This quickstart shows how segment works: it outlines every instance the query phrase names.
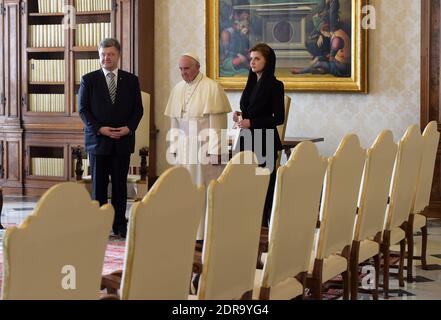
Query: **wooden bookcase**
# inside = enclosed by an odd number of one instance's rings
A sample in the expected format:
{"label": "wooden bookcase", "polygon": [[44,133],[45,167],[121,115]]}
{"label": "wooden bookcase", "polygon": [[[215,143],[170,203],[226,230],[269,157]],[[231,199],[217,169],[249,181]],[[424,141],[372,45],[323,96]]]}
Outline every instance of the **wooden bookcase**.
{"label": "wooden bookcase", "polygon": [[22,167],[23,147],[23,129],[21,125],[21,110],[20,106],[21,102],[20,91],[21,76],[20,71],[21,60],[20,55],[21,40],[20,35],[21,10],[20,1],[16,0],[0,0],[0,138],[1,164],[0,177],[4,193],[12,192],[21,194],[24,180]]}
{"label": "wooden bookcase", "polygon": [[[83,124],[78,114],[77,97],[81,75],[99,68],[97,46],[102,37],[115,36],[121,41],[122,51],[121,68],[127,71],[136,73],[145,82],[141,84],[143,91],[153,92],[152,70],[153,66],[153,54],[146,69],[137,70],[135,59],[141,49],[136,35],[153,34],[153,18],[148,28],[140,23],[144,16],[153,17],[154,5],[153,0],[101,0],[97,1],[83,0],[0,0],[0,149],[1,155],[0,166],[0,181],[5,193],[14,194],[40,195],[53,185],[63,181],[75,180],[75,162],[72,156],[72,149],[83,144]],[[81,10],[77,10],[80,1],[85,7]],[[151,35],[149,44],[153,47],[153,35]],[[93,3],[102,5],[100,7],[90,7]],[[50,4],[45,9],[44,4]]]}

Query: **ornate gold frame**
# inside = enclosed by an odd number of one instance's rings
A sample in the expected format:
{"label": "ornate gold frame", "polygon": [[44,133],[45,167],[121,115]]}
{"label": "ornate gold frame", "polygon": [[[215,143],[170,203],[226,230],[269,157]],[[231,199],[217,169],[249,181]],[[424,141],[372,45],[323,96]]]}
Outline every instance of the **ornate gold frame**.
{"label": "ornate gold frame", "polygon": [[[368,93],[368,31],[362,28],[362,7],[368,4],[368,0],[352,0],[352,69],[352,77],[344,78],[340,78],[332,76],[318,77],[312,75],[285,77],[278,77],[285,85],[285,90],[290,91],[355,92]],[[219,66],[219,0],[206,0],[206,27],[207,59],[206,63],[207,67],[207,75],[211,78],[217,81],[227,90],[243,90],[246,82],[246,77],[220,77]]]}

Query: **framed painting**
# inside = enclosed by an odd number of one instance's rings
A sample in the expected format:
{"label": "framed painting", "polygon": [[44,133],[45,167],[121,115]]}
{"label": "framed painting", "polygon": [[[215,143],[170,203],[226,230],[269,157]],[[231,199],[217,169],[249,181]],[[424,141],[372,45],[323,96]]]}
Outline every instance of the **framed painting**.
{"label": "framed painting", "polygon": [[249,68],[249,51],[256,43],[265,42],[274,49],[277,58],[276,75],[285,85],[285,90],[290,91],[362,92],[368,93],[368,32],[362,25],[362,11],[368,0],[206,0],[207,20],[206,26],[207,42],[207,75],[223,85],[225,89],[242,90],[245,86]]}

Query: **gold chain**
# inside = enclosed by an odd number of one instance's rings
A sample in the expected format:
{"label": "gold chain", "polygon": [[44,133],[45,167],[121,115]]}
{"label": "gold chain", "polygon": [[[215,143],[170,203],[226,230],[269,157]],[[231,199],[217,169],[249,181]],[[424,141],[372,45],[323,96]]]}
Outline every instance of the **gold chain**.
{"label": "gold chain", "polygon": [[191,93],[188,99],[184,98],[186,97],[186,90],[184,91],[183,96],[184,100],[183,105],[181,111],[183,113],[188,112],[188,110],[185,110],[193,95],[198,87],[200,83],[203,78],[203,76],[202,75],[196,84],[194,89]]}

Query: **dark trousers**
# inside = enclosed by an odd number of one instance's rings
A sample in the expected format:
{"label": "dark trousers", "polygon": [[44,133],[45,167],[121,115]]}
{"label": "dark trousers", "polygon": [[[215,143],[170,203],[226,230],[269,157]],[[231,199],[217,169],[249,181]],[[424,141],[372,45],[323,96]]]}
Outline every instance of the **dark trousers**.
{"label": "dark trousers", "polygon": [[127,228],[127,220],[125,217],[127,202],[127,178],[130,161],[130,154],[119,155],[115,154],[107,155],[100,155],[90,154],[89,157],[90,165],[92,173],[92,198],[100,202],[100,207],[108,202],[108,192],[109,176],[111,177],[112,187],[112,191],[111,203],[115,211],[115,215],[113,225],[113,230],[116,231]]}

